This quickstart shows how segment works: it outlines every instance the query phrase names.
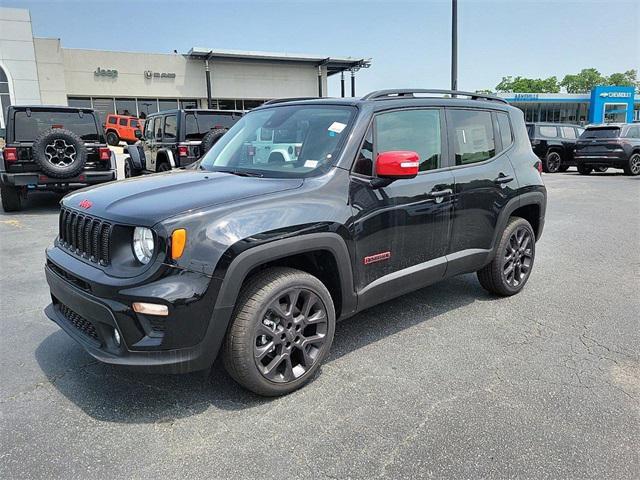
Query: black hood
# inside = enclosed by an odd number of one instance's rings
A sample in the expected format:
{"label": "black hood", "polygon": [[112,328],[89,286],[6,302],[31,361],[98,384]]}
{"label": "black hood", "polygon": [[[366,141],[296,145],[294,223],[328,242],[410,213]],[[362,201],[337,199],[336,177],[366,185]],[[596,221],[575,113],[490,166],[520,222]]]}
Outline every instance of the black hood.
{"label": "black hood", "polygon": [[298,188],[303,184],[303,179],[284,179],[245,177],[224,173],[184,170],[167,173],[150,175],[101,185],[81,190],[65,197],[62,202],[64,206],[98,217],[120,223],[144,226],[150,226],[175,215],[197,209],[235,201],[245,198]]}

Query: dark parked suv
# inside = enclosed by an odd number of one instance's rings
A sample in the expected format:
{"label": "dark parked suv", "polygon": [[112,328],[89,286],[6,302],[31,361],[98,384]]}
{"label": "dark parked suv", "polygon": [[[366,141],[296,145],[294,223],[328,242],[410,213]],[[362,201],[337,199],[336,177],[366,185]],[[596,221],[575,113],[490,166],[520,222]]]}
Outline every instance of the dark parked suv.
{"label": "dark parked suv", "polygon": [[576,145],[575,156],[579,173],[584,174],[589,174],[595,169],[600,171],[610,168],[622,169],[628,175],[640,175],[640,124],[606,124],[590,126],[584,131]]}
{"label": "dark parked suv", "polygon": [[239,120],[243,113],[239,111],[230,111],[187,109],[165,111],[150,115],[144,120],[144,132],[139,142],[132,146],[125,147],[125,151],[128,155],[125,159],[125,176],[130,177],[145,173],[152,173],[166,171],[176,168],[184,167],[191,164],[198,159],[215,144],[224,133]]}
{"label": "dark parked suv", "polygon": [[[519,293],[530,277],[545,218],[546,192],[539,172],[540,162],[532,152],[521,111],[492,96],[435,90],[394,90],[374,92],[360,99],[324,99],[271,102],[244,115],[193,168],[128,180],[71,194],[63,199],[57,239],[47,252],[46,275],[53,298],[45,313],[97,359],[113,364],[141,366],[156,371],[185,372],[209,367],[220,351],[229,374],[248,389],[263,395],[283,395],[301,386],[313,376],[330,350],[337,320],[454,275],[476,272],[481,285],[492,293],[505,296]],[[257,155],[260,146],[277,136],[279,148],[289,142],[291,157]]]}
{"label": "dark parked suv", "polygon": [[6,141],[0,160],[0,187],[3,209],[8,212],[20,210],[23,198],[32,190],[51,190],[63,192],[76,188],[116,180],[116,168],[115,155],[107,146],[102,128],[92,109],[57,106],[40,106],[10,106],[7,110]]}
{"label": "dark parked suv", "polygon": [[577,125],[548,123],[527,123],[527,129],[534,153],[542,160],[543,171],[549,173],[564,172],[571,166],[576,166],[574,158],[574,149],[577,140],[583,132],[584,128]]}

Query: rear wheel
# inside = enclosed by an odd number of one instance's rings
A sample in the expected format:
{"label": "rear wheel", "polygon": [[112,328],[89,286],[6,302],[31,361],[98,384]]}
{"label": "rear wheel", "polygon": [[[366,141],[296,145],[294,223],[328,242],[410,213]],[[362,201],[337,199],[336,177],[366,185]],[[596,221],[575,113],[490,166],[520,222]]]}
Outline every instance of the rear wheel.
{"label": "rear wheel", "polygon": [[125,178],[129,178],[133,176],[133,172],[132,163],[131,159],[128,156],[125,160],[124,165],[124,174]]}
{"label": "rear wheel", "polygon": [[549,173],[556,173],[560,170],[561,166],[561,157],[559,153],[555,151],[552,151],[547,153],[543,163],[543,171]]}
{"label": "rear wheel", "polygon": [[477,272],[478,279],[483,288],[493,293],[503,296],[510,296],[519,292],[527,282],[533,267],[535,256],[535,233],[527,220],[519,217],[511,217],[502,235],[494,258],[492,262]]}
{"label": "rear wheel", "polygon": [[15,187],[11,186],[0,186],[0,195],[2,203],[3,209],[6,212],[13,212],[21,210],[21,193],[19,189]]}
{"label": "rear wheel", "polygon": [[630,156],[627,166],[626,165],[624,169],[625,174],[635,176],[640,175],[640,153],[635,153]]}
{"label": "rear wheel", "polygon": [[226,370],[242,386],[258,394],[266,396],[276,396],[290,393],[307,383],[314,375],[329,352],[335,329],[335,313],[332,299],[327,289],[319,279],[305,272],[289,268],[278,267],[262,271],[248,281],[240,293],[232,321],[224,341],[222,356]]}
{"label": "rear wheel", "polygon": [[587,175],[591,173],[593,169],[591,168],[593,167],[589,167],[579,164],[577,167],[578,172],[583,175]]}
{"label": "rear wheel", "polygon": [[119,137],[117,133],[113,131],[109,131],[106,135],[106,139],[108,144],[112,146],[118,146],[120,141]]}

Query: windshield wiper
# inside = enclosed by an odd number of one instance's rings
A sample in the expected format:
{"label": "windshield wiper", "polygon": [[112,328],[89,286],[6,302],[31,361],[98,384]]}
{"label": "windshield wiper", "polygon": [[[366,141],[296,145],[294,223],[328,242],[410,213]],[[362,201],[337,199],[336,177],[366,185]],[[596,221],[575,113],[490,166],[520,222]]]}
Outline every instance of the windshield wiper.
{"label": "windshield wiper", "polygon": [[239,176],[248,177],[256,177],[260,178],[264,176],[263,175],[259,173],[255,172],[252,172],[244,170],[214,170],[214,172],[225,173],[227,173]]}

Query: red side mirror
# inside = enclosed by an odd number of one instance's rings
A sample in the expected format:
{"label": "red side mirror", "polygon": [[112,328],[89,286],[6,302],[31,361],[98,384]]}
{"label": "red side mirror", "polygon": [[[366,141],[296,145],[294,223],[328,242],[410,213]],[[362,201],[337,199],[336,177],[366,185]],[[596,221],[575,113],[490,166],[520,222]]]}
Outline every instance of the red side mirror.
{"label": "red side mirror", "polygon": [[413,151],[386,151],[378,154],[376,161],[376,173],[378,177],[391,179],[404,178],[413,178],[419,173],[419,154]]}

